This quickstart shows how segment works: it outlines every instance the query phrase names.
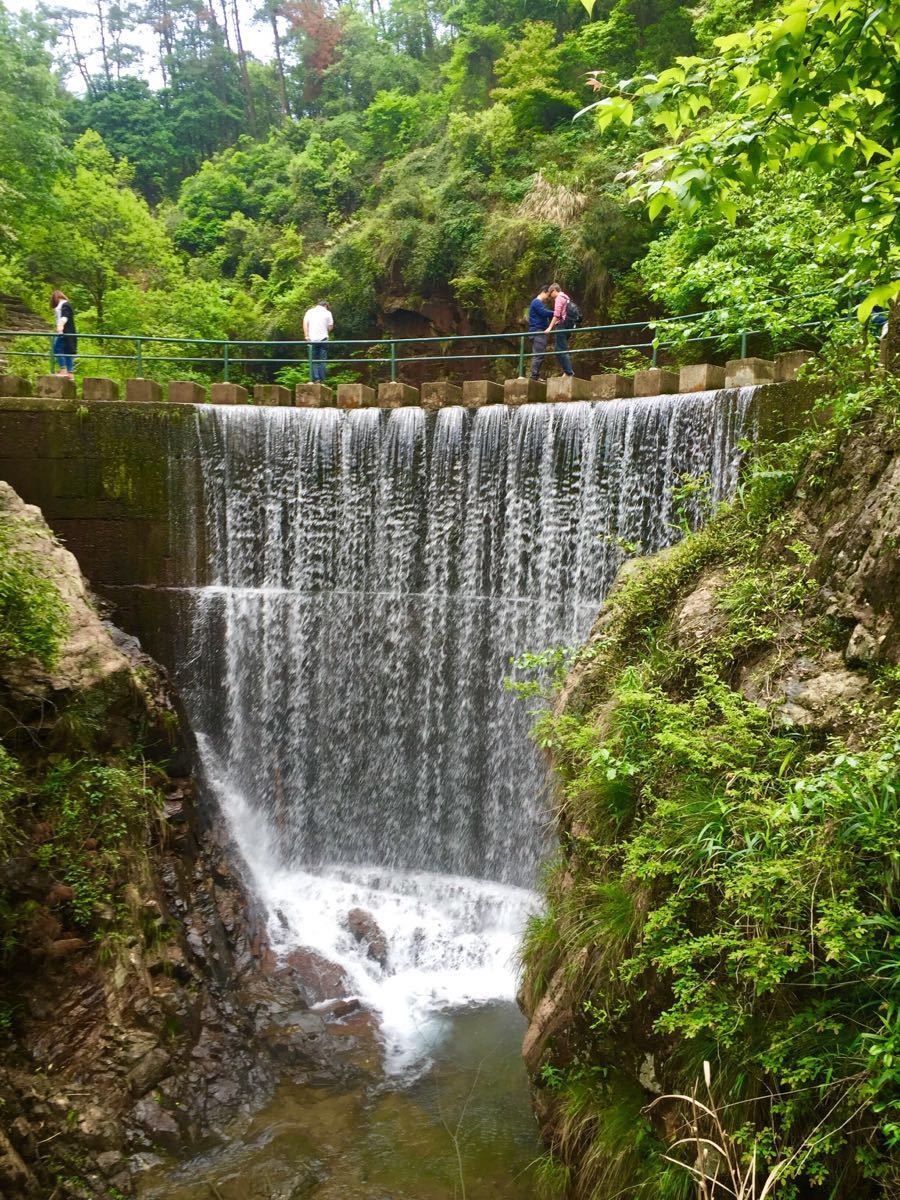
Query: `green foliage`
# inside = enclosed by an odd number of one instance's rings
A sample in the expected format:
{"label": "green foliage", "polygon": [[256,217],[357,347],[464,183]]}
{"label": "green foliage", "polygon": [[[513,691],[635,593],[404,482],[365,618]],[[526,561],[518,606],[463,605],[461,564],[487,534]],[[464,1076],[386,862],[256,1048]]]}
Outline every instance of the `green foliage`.
{"label": "green foliage", "polygon": [[[888,697],[846,707],[830,735],[789,725],[772,702],[764,707],[736,685],[748,667],[776,673],[780,659],[816,654],[826,605],[813,572],[816,558],[785,503],[796,492],[813,497],[838,464],[849,435],[859,437],[860,417],[894,442],[900,430],[900,392],[890,379],[866,386],[857,379],[853,388],[829,398],[832,421],[760,456],[736,503],[722,509],[704,529],[634,570],[610,598],[600,632],[578,657],[566,711],[541,716],[534,735],[555,761],[562,789],[561,826],[565,861],[548,880],[549,907],[529,925],[524,953],[527,992],[536,1004],[561,966],[575,1023],[545,1085],[562,1099],[564,1118],[554,1153],[576,1170],[579,1194],[691,1195],[690,1179],[666,1168],[648,1129],[607,1136],[622,1099],[605,1077],[586,1084],[586,1069],[618,1062],[623,1041],[657,1048],[668,1091],[691,1094],[704,1059],[716,1061],[719,1098],[732,1139],[762,1164],[786,1161],[777,1193],[792,1200],[826,1183],[832,1196],[871,1196],[896,1189],[900,1078],[896,1065],[900,1009],[892,1000],[900,975],[897,914],[900,873],[900,708]],[[680,600],[714,570],[718,588],[704,637],[691,639],[672,625]]]}
{"label": "green foliage", "polygon": [[[46,313],[49,288],[60,284],[74,300],[81,328],[188,338],[298,338],[303,309],[324,290],[331,297],[338,337],[378,337],[414,313],[441,328],[515,329],[538,282],[557,275],[594,320],[645,318],[655,305],[673,314],[709,309],[701,320],[660,333],[675,355],[697,355],[700,344],[731,355],[739,327],[762,330],[757,353],[804,339],[814,346],[864,274],[880,278],[857,236],[848,241],[848,211],[885,248],[883,156],[870,148],[878,141],[889,150],[890,96],[876,112],[872,43],[889,18],[878,15],[849,50],[847,95],[824,118],[835,145],[857,105],[861,125],[825,172],[817,148],[793,158],[775,136],[785,122],[753,87],[729,91],[730,68],[757,71],[785,99],[774,73],[811,45],[816,78],[796,83],[812,95],[839,54],[826,15],[820,42],[795,31],[779,42],[767,19],[773,0],[710,0],[693,10],[677,0],[601,0],[591,21],[582,7],[537,0],[487,5],[481,0],[458,0],[447,8],[403,0],[382,10],[311,3],[285,13],[273,3],[261,10],[277,42],[274,62],[264,64],[238,52],[215,7],[171,6],[152,0],[140,11],[97,0],[97,53],[75,57],[85,94],[68,95],[52,65],[55,27],[0,13],[0,151],[5,240],[0,243],[0,284]],[[640,175],[655,212],[663,202],[691,207],[690,220],[675,220],[655,242],[646,212],[630,202],[623,176],[639,156],[663,154],[662,175]],[[571,123],[590,70],[609,80],[648,71],[603,104],[603,141],[586,122]],[[173,344],[161,349],[175,361],[150,367],[156,377],[216,378],[216,365],[178,365],[197,354]],[[706,131],[718,183],[707,187],[691,169],[702,148],[691,139]],[[716,139],[737,117],[755,123],[745,146],[735,131],[725,154]],[[120,378],[135,367],[111,357],[90,363],[90,371]],[[804,92],[791,116],[823,141]],[[735,41],[735,30],[762,17],[760,44]],[[692,56],[722,37],[733,39],[707,63]],[[676,147],[657,147],[674,120],[685,133]],[[147,82],[150,43],[162,88]],[[697,105],[695,82],[706,79],[708,103]],[[109,355],[122,346],[80,346]],[[693,210],[722,191],[724,201]],[[683,349],[687,336],[710,339]]]}
{"label": "green foliage", "polygon": [[[98,329],[104,330],[104,306],[108,293],[120,277],[138,274],[155,276],[160,282],[171,264],[171,247],[167,237],[151,215],[145,202],[128,186],[132,172],[126,160],[117,164],[97,133],[88,130],[75,144],[75,176],[58,180],[50,197],[56,224],[36,230],[30,246],[31,256],[53,277],[70,281],[95,309]],[[67,230],[64,239],[59,236],[59,226]]]}
{"label": "green foliage", "polygon": [[685,55],[662,73],[621,81],[609,95],[591,105],[601,130],[616,119],[630,125],[638,116],[673,141],[647,153],[634,178],[632,193],[646,201],[651,218],[668,209],[692,212],[705,205],[732,224],[738,218],[740,197],[765,189],[770,174],[798,169],[825,179],[844,217],[844,224],[816,230],[833,254],[849,258],[847,279],[872,290],[859,310],[862,318],[900,292],[900,258],[897,251],[900,214],[900,155],[895,67],[900,50],[900,15],[895,4],[874,5],[865,0],[785,0],[771,17],[744,31],[715,39],[715,53],[706,59]]}
{"label": "green foliage", "polygon": [[45,200],[47,171],[53,172],[63,166],[62,123],[56,80],[51,72],[51,59],[47,47],[48,30],[28,15],[14,16],[0,4],[0,215],[0,253],[11,251],[18,243],[24,222],[30,220]]}
{"label": "green foliage", "polygon": [[[75,924],[91,929],[100,914],[114,903],[115,886],[126,880],[125,864],[136,857],[146,841],[149,819],[159,803],[159,794],[149,785],[152,778],[145,763],[106,763],[88,759],[75,760],[64,758],[52,766],[44,778],[38,797],[39,811],[53,822],[53,839],[40,847],[44,865],[56,871],[75,892],[69,904]],[[98,843],[98,849],[85,850],[88,838]]]}
{"label": "green foliage", "polygon": [[670,347],[690,338],[704,338],[704,348],[735,350],[740,329],[764,334],[766,341],[754,340],[754,352],[800,346],[807,337],[814,346],[821,334],[817,322],[830,323],[847,312],[850,293],[834,286],[845,270],[846,255],[838,244],[847,222],[834,184],[814,177],[807,169],[763,174],[759,192],[736,197],[733,222],[711,209],[676,216],[652,244],[638,269],[651,296],[673,314],[709,309],[698,319],[660,327],[659,337]]}
{"label": "green foliage", "polygon": [[19,839],[20,834],[16,826],[15,814],[22,793],[23,779],[20,763],[0,744],[0,860],[8,856]]}
{"label": "green foliage", "polygon": [[0,654],[13,659],[32,657],[49,669],[54,665],[68,631],[65,606],[58,589],[44,574],[38,561],[23,543],[23,527],[7,516],[0,516]]}

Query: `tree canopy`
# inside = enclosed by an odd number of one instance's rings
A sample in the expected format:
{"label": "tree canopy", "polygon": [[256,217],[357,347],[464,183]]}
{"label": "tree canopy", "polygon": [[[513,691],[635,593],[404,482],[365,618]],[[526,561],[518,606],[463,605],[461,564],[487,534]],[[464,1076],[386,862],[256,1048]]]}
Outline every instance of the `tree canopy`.
{"label": "tree canopy", "polygon": [[[844,218],[841,227],[824,221],[818,231],[845,262],[844,281],[868,291],[860,310],[863,320],[877,303],[885,303],[900,294],[900,131],[897,106],[900,89],[900,7],[877,0],[789,0],[754,27],[714,39],[715,53],[708,57],[678,56],[674,65],[657,74],[641,75],[613,84],[612,93],[589,106],[602,130],[615,120],[628,125],[642,119],[668,140],[645,153],[639,167],[631,173],[632,193],[646,201],[651,219],[667,208],[693,213],[706,206],[733,224],[738,218],[740,197],[771,189],[773,178],[787,172],[803,171],[806,187],[838,204]],[[590,73],[594,88],[605,88],[603,70]]]}
{"label": "tree canopy", "polygon": [[[263,62],[247,52],[247,16],[230,0],[209,7],[182,0],[98,1],[93,39],[84,38],[69,11],[38,19],[0,11],[0,286],[44,308],[48,286],[61,284],[77,303],[82,328],[198,336],[213,311],[225,322],[222,337],[298,337],[303,308],[325,288],[345,336],[516,328],[532,290],[549,276],[562,276],[594,322],[705,311],[696,334],[715,336],[723,353],[748,322],[770,350],[794,342],[798,325],[832,320],[850,294],[885,303],[897,279],[897,10],[871,0],[708,0],[693,9],[675,0],[596,0],[585,5],[526,0],[487,6],[479,0],[399,0],[387,7],[350,0],[266,0],[253,19],[269,32],[272,56]],[[182,305],[177,324],[171,300],[202,289],[206,305]],[[585,112],[586,81],[604,92]]]}

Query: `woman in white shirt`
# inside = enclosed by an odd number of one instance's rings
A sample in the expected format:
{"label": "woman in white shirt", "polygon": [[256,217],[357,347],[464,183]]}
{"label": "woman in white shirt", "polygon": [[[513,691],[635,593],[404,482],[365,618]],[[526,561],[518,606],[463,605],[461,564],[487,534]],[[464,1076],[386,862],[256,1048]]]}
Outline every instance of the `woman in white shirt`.
{"label": "woman in white shirt", "polygon": [[74,378],[74,357],[77,352],[77,340],[73,306],[62,291],[54,290],[51,297],[51,305],[54,311],[56,334],[53,344],[53,351],[60,369],[57,373],[63,377]]}

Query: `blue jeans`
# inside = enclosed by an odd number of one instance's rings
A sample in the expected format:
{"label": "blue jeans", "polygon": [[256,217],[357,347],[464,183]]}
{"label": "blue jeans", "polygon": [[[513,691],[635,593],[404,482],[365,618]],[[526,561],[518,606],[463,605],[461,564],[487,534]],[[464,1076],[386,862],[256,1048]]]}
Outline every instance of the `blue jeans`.
{"label": "blue jeans", "polygon": [[74,374],[74,356],[70,354],[65,353],[66,341],[65,335],[58,335],[54,336],[53,347],[53,352],[59,367],[70,374]]}
{"label": "blue jeans", "polygon": [[569,376],[574,375],[574,371],[571,359],[568,350],[569,331],[565,328],[555,332],[555,350],[557,361],[564,374]]}
{"label": "blue jeans", "polygon": [[311,349],[311,382],[324,382],[326,373],[327,345],[327,341],[319,341],[310,343]]}

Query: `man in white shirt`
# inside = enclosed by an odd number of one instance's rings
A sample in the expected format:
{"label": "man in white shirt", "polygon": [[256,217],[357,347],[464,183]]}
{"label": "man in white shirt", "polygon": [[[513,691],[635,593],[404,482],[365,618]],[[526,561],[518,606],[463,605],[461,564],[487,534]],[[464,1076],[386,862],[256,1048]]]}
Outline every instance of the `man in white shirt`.
{"label": "man in white shirt", "polygon": [[311,344],[311,382],[324,382],[326,369],[327,342],[334,323],[328,302],[321,299],[318,303],[306,311],[303,320],[303,329],[304,339]]}

